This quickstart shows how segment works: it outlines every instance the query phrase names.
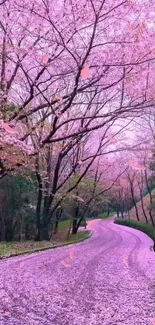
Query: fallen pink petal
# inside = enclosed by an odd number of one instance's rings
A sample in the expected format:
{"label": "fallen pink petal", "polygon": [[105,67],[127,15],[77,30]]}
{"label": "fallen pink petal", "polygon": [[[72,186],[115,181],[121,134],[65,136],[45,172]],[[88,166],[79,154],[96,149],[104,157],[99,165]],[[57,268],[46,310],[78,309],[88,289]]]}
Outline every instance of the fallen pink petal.
{"label": "fallen pink petal", "polygon": [[115,137],[111,137],[109,138],[111,142],[115,143],[118,142],[118,138],[117,140]]}
{"label": "fallen pink petal", "polygon": [[124,257],[123,261],[126,266],[128,266],[128,265],[125,258]]}
{"label": "fallen pink petal", "polygon": [[10,316],[10,312],[6,311],[4,313],[5,318],[6,317]]}
{"label": "fallen pink petal", "polygon": [[74,257],[74,248],[72,248],[70,252],[70,257],[73,261]]}
{"label": "fallen pink petal", "polygon": [[135,163],[136,162],[130,161],[130,164],[133,168],[141,170],[146,170],[146,168],[145,167]]}
{"label": "fallen pink petal", "polygon": [[44,56],[43,59],[43,63],[46,64],[48,63],[49,57],[48,56]]}
{"label": "fallen pink petal", "polygon": [[21,269],[24,265],[24,262],[21,262],[20,265]]}
{"label": "fallen pink petal", "polygon": [[60,88],[61,87],[57,84],[52,84],[52,87],[58,89],[56,88]]}
{"label": "fallen pink petal", "polygon": [[64,103],[63,102],[63,98],[61,96],[59,99],[60,104]]}
{"label": "fallen pink petal", "polygon": [[61,264],[62,264],[66,267],[71,267],[71,264],[65,263],[67,262],[62,261]]}
{"label": "fallen pink petal", "polygon": [[89,75],[89,66],[86,66],[86,67],[82,69],[81,74],[82,79],[87,79]]}
{"label": "fallen pink petal", "polygon": [[2,122],[2,124],[1,124],[3,128],[4,128],[6,132],[14,134],[18,134],[18,131],[12,128],[6,123]]}

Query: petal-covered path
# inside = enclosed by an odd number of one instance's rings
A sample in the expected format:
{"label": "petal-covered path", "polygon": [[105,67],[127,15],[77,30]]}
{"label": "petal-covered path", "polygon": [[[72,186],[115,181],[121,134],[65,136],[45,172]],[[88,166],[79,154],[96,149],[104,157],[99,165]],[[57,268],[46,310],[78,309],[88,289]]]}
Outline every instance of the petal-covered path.
{"label": "petal-covered path", "polygon": [[136,230],[122,226],[113,224],[113,219],[97,221],[90,226],[93,230],[93,235],[84,242],[77,244],[37,253],[27,256],[12,258],[0,262],[0,325],[143,325],[153,325],[155,317],[155,253],[149,249],[153,242],[148,236]]}

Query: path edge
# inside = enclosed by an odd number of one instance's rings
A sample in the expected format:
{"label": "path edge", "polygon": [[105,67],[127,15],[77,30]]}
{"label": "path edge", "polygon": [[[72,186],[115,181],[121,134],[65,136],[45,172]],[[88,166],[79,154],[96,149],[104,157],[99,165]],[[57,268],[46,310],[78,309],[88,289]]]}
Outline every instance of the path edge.
{"label": "path edge", "polygon": [[13,254],[9,256],[0,257],[0,261],[8,259],[14,257],[23,256],[27,255],[26,256],[31,254],[31,255],[37,252],[41,252],[47,250],[53,249],[65,246],[74,245],[72,244],[77,244],[88,239],[92,236],[93,231],[89,230],[88,229],[89,233],[88,236],[79,240],[74,242],[75,241],[65,243],[63,244],[56,245],[54,246],[37,249],[33,250],[35,251],[27,252],[21,252],[17,254]]}

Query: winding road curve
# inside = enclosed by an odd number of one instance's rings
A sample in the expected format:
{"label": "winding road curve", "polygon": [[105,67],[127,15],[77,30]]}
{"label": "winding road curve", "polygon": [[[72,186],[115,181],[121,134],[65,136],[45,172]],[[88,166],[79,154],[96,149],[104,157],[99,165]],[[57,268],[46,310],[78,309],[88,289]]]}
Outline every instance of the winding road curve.
{"label": "winding road curve", "polygon": [[[137,230],[114,224],[112,218],[108,220],[101,220],[97,221],[91,226],[93,230],[93,235],[85,241],[78,244],[63,247],[33,254],[25,256],[7,259],[0,262],[0,325],[143,325],[153,325],[155,317],[155,253],[149,249],[153,242],[149,237]],[[74,246],[74,258],[70,260],[70,251]],[[72,267],[66,267],[62,264],[63,260]]]}

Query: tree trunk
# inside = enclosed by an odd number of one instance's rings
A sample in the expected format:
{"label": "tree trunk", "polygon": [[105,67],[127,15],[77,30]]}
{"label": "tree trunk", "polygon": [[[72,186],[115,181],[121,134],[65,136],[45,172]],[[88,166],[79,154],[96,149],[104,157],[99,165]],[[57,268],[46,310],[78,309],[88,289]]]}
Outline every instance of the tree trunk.
{"label": "tree trunk", "polygon": [[3,216],[0,220],[0,241],[5,241],[5,226]]}
{"label": "tree trunk", "polygon": [[5,240],[8,241],[8,242],[13,240],[14,233],[13,230],[12,225],[8,225],[5,230]]}
{"label": "tree trunk", "polygon": [[55,222],[54,229],[53,233],[56,234],[58,231],[58,226],[59,222],[58,218]]}
{"label": "tree trunk", "polygon": [[155,225],[152,214],[152,196],[148,181],[146,169],[145,171],[145,179],[147,187],[148,193],[149,193],[150,201],[150,206],[149,213],[152,225],[153,225],[154,228],[155,226]]}
{"label": "tree trunk", "polygon": [[43,228],[42,231],[42,240],[49,241],[50,239],[49,235],[48,226],[47,226]]}
{"label": "tree trunk", "polygon": [[133,187],[132,189],[132,184],[130,184],[131,189],[131,193],[133,202],[135,208],[137,220],[140,221],[137,207],[134,196]]}
{"label": "tree trunk", "polygon": [[52,233],[56,234],[58,230],[59,221],[60,221],[63,209],[62,208],[59,210],[58,211],[56,214],[56,219],[54,227],[54,232]]}
{"label": "tree trunk", "polygon": [[69,230],[68,228],[67,238],[66,238],[68,241],[70,233],[71,229],[72,221],[70,221]]}
{"label": "tree trunk", "polygon": [[77,232],[80,225],[84,218],[84,216],[81,216],[81,217],[77,223],[77,227],[76,225],[77,228]]}
{"label": "tree trunk", "polygon": [[41,219],[40,221],[41,215],[41,211],[40,210],[41,206],[37,206],[39,205],[37,203],[36,215],[36,219],[37,233],[35,237],[35,241],[41,241]]}
{"label": "tree trunk", "polygon": [[72,230],[72,234],[76,234],[77,232],[77,219],[73,219],[73,221],[72,226],[73,224]]}
{"label": "tree trunk", "polygon": [[118,219],[119,217],[119,211],[120,213],[118,206],[117,208],[117,212],[116,210],[117,214]]}
{"label": "tree trunk", "polygon": [[155,241],[154,239],[154,243],[153,248],[155,252]]}
{"label": "tree trunk", "polygon": [[147,225],[148,223],[147,215],[146,215],[143,201],[143,197],[141,200],[141,202],[143,214],[145,218]]}
{"label": "tree trunk", "polygon": [[137,206],[135,202],[135,199],[134,201],[134,205],[135,207],[137,220],[140,221],[138,211]]}
{"label": "tree trunk", "polygon": [[72,234],[76,234],[78,229],[77,226],[78,219],[77,221],[79,212],[79,206],[77,205],[75,209],[75,215],[73,221]]}
{"label": "tree trunk", "polygon": [[19,241],[21,241],[22,233],[22,218],[20,218],[19,223],[19,236],[18,237]]}
{"label": "tree trunk", "polygon": [[153,227],[155,227],[155,225],[152,214],[152,195],[150,191],[149,190],[150,202],[150,206],[149,213],[151,221]]}
{"label": "tree trunk", "polygon": [[41,240],[44,240],[49,241],[50,240],[49,231],[49,224],[46,219],[45,221],[44,219],[44,222],[42,226],[41,233]]}
{"label": "tree trunk", "polygon": [[45,205],[44,203],[43,213],[41,229],[41,240],[45,240],[48,241],[50,240],[49,227],[50,221],[52,218],[52,212],[50,215],[50,198],[45,198],[46,200]]}
{"label": "tree trunk", "polygon": [[25,240],[29,240],[30,238],[30,231],[29,226],[26,222],[25,227]]}
{"label": "tree trunk", "polygon": [[130,215],[129,210],[127,210],[128,218],[129,219],[130,219]]}
{"label": "tree trunk", "polygon": [[[142,186],[141,188],[140,183],[138,183],[139,187],[141,202],[141,203],[143,214],[145,218],[147,225],[148,223],[148,221],[144,206],[143,197],[143,188]],[[142,185],[143,186],[143,182]]]}
{"label": "tree trunk", "polygon": [[121,212],[121,217],[124,218],[124,215],[122,209]]}
{"label": "tree trunk", "polygon": [[41,241],[41,211],[42,195],[42,183],[40,175],[38,171],[38,158],[37,156],[36,164],[36,168],[37,168],[36,172],[36,176],[38,181],[38,186],[39,186],[37,202],[36,213],[36,223],[37,233],[35,237],[35,241]]}

